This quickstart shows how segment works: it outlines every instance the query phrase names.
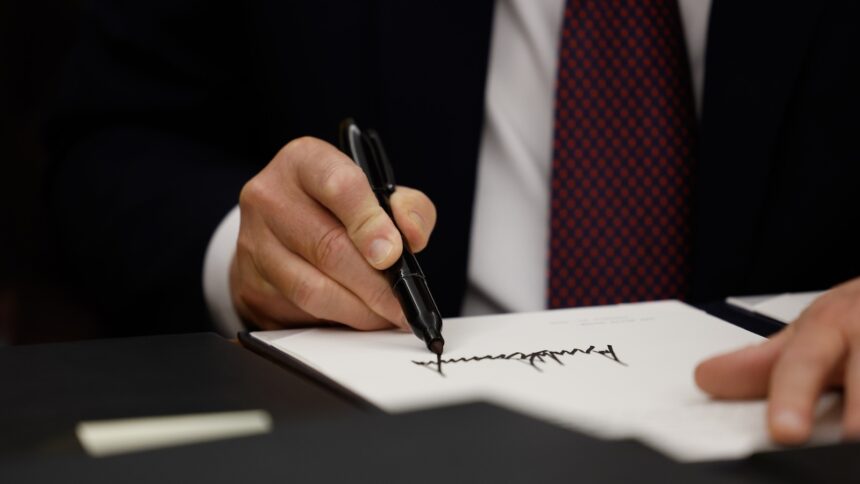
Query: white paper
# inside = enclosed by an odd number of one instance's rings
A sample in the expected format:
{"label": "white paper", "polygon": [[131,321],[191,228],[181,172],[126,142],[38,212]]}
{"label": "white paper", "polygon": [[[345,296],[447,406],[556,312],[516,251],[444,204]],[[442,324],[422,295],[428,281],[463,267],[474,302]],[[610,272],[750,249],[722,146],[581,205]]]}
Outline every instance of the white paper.
{"label": "white paper", "polygon": [[728,303],[771,318],[786,324],[789,324],[798,318],[803,311],[817,298],[822,295],[825,291],[811,291],[813,292],[793,293],[789,293],[774,295],[732,297],[726,298]]}
{"label": "white paper", "polygon": [[[711,355],[762,341],[761,337],[676,301],[659,302],[465,318],[446,319],[444,329],[446,344],[441,375],[437,372],[435,358],[413,335],[400,331],[362,332],[332,328],[260,332],[253,336],[304,362],[387,412],[400,412],[472,400],[487,400],[549,421],[606,437],[636,437],[682,461],[739,457],[770,446],[765,427],[765,402],[714,402],[694,385],[693,371],[697,363]],[[827,434],[817,439],[834,440],[833,427],[821,426]],[[490,355],[497,359],[453,361]],[[839,402],[824,401],[823,413]]]}

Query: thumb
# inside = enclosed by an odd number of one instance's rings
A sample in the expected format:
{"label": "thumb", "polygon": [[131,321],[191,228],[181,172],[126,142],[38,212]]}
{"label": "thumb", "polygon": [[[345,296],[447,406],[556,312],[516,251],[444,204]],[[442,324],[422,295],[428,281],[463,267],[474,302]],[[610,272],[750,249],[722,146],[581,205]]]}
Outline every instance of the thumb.
{"label": "thumb", "polygon": [[394,219],[413,252],[419,252],[426,247],[436,222],[436,208],[430,199],[423,192],[407,187],[399,186],[390,199]]}

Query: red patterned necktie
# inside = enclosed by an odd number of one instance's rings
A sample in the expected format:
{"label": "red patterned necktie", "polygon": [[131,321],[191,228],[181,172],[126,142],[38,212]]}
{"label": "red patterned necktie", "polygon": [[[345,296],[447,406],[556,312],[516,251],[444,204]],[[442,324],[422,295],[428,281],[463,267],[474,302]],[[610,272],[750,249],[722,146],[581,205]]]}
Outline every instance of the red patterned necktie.
{"label": "red patterned necktie", "polygon": [[562,27],[555,107],[555,126],[551,188],[551,226],[548,300],[552,308],[684,297],[688,273],[690,179],[695,125],[695,117],[690,75],[679,14],[677,0],[567,0]]}

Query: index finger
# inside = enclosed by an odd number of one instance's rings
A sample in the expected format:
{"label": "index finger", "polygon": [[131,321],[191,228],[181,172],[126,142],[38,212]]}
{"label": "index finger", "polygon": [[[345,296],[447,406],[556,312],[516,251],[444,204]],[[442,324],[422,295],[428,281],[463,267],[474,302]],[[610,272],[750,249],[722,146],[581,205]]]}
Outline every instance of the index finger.
{"label": "index finger", "polygon": [[795,326],[789,326],[762,343],[746,347],[727,353],[712,357],[702,362],[696,367],[694,375],[696,382],[700,388],[716,398],[731,399],[740,399],[761,398],[767,394],[773,367],[794,330]]}
{"label": "index finger", "polygon": [[402,250],[402,237],[387,214],[379,204],[363,171],[346,155],[330,144],[319,141],[309,148],[315,152],[297,158],[297,170],[299,183],[304,191],[333,213],[338,220],[344,225],[350,238],[368,262],[377,269],[383,269],[391,265],[399,256]]}

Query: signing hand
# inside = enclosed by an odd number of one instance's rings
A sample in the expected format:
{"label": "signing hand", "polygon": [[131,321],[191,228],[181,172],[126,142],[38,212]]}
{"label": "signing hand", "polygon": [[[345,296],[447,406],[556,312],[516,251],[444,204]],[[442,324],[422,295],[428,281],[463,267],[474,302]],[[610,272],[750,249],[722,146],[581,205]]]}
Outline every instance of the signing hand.
{"label": "signing hand", "polygon": [[831,289],[813,302],[797,320],[764,343],[712,358],[700,364],[695,373],[697,385],[717,398],[742,399],[768,397],[768,423],[770,434],[777,443],[798,444],[808,439],[812,429],[814,408],[819,396],[829,387],[844,386],[845,398],[843,430],[847,438],[860,438],[860,277]]}
{"label": "signing hand", "polygon": [[[405,318],[385,278],[378,270],[390,266],[402,252],[402,240],[391,220],[379,205],[363,172],[350,158],[326,142],[312,138],[301,138],[288,143],[262,171],[246,184],[240,195],[241,224],[236,253],[231,265],[230,278],[233,301],[241,316],[266,329],[276,329],[298,323],[333,321],[366,330],[397,326],[407,328]],[[399,187],[390,200],[394,216],[411,248],[417,252],[425,247],[435,223],[436,210],[429,198],[417,190]]]}

